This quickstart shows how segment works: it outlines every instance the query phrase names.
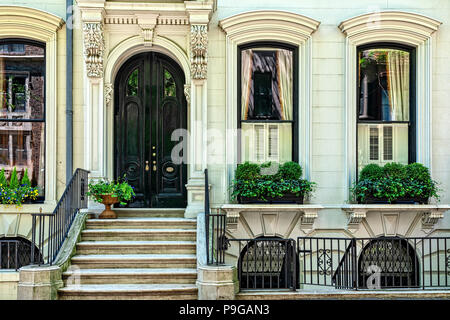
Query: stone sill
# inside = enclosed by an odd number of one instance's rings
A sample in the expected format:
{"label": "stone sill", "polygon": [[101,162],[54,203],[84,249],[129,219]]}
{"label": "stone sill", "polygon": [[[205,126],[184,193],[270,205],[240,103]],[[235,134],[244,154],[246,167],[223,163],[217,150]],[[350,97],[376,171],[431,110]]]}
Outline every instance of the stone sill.
{"label": "stone sill", "polygon": [[444,212],[450,210],[450,205],[445,205],[429,204],[425,205],[417,204],[348,204],[342,206],[341,209],[347,213],[348,217],[347,229],[353,233],[358,230],[362,220],[366,218],[368,213],[373,212],[412,212],[422,214],[422,229],[425,233],[429,233],[434,227],[437,222],[444,217]]}
{"label": "stone sill", "polygon": [[31,214],[40,213],[40,209],[42,208],[42,213],[52,213],[54,210],[56,205],[56,201],[49,201],[49,202],[33,204],[23,204],[23,205],[19,207],[14,205],[0,205],[0,214]]}

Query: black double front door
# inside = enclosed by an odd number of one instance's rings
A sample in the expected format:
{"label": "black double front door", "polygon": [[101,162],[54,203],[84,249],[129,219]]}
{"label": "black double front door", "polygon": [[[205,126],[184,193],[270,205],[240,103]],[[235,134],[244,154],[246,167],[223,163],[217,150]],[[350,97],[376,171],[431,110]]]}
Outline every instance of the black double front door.
{"label": "black double front door", "polygon": [[126,178],[135,190],[136,198],[128,207],[159,208],[179,208],[186,207],[186,190],[185,186],[187,178],[186,163],[182,161],[185,151],[182,147],[187,144],[183,139],[183,131],[186,127],[186,104],[183,87],[185,81],[183,72],[176,62],[164,55],[154,52],[147,52],[133,57],[123,65],[116,76],[115,87],[115,172],[116,178]]}

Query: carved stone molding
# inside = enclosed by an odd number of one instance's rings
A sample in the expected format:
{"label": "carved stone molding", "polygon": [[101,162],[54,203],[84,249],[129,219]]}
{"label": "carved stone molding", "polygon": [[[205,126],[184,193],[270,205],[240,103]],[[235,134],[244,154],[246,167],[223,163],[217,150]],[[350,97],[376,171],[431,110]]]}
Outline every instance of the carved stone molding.
{"label": "carved stone molding", "polygon": [[111,83],[107,83],[104,85],[105,91],[105,97],[106,107],[109,107],[111,105],[113,89],[114,89],[112,84]]}
{"label": "carved stone molding", "polygon": [[195,25],[191,25],[191,39],[190,43],[191,51],[191,75],[193,79],[203,80],[207,78],[207,54],[208,40],[207,25],[199,24]]}
{"label": "carved stone molding", "polygon": [[307,234],[312,231],[314,223],[316,220],[318,216],[318,210],[320,209],[303,209],[303,214],[300,220],[300,229],[306,234]]}
{"label": "carved stone molding", "polygon": [[306,234],[310,232],[318,216],[318,211],[324,208],[320,205],[256,205],[248,204],[250,205],[238,204],[228,204],[221,207],[221,208],[226,214],[227,229],[231,234],[237,230],[239,221],[240,214],[247,212],[253,214],[283,214],[297,214],[302,213],[300,220],[300,229]]}
{"label": "carved stone molding", "polygon": [[387,204],[373,205],[356,204],[354,205],[346,205],[342,207],[342,210],[346,211],[348,215],[347,229],[353,233],[357,231],[361,224],[362,220],[364,220],[370,212],[387,213],[398,213],[398,214],[411,212],[420,213],[422,214],[422,230],[427,233],[431,231],[439,220],[443,218],[444,212],[450,210],[450,205],[431,205],[397,204],[391,205]]}
{"label": "carved stone molding", "polygon": [[152,45],[155,33],[155,28],[158,23],[158,18],[159,14],[136,14],[137,18],[137,22],[141,29],[144,40],[144,44],[148,46]]}
{"label": "carved stone molding", "polygon": [[425,233],[429,233],[433,229],[435,225],[439,220],[443,218],[443,211],[438,210],[434,210],[430,212],[423,212],[422,215],[422,229]]}
{"label": "carved stone molding", "polygon": [[85,55],[85,59],[88,77],[99,78],[103,77],[103,57],[105,49],[104,37],[103,30],[103,24],[100,22],[85,22],[83,25],[84,43],[85,49],[84,51]]}
{"label": "carved stone molding", "polygon": [[191,86],[187,84],[185,84],[184,87],[184,94],[187,101],[188,107],[190,106],[191,89]]}

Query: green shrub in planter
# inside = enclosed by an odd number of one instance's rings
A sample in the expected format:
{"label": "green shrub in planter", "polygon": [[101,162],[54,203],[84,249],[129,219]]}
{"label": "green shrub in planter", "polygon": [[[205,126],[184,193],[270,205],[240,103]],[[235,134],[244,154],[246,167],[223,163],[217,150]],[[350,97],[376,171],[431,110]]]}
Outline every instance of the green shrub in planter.
{"label": "green shrub in planter", "polygon": [[[288,162],[282,165],[272,162],[266,163],[259,165],[254,163],[246,162],[238,165],[235,174],[235,179],[232,186],[232,197],[239,199],[252,199],[257,202],[260,201],[264,202],[269,201],[281,201],[298,197],[302,202],[304,197],[308,197],[313,191],[316,183],[301,179],[302,168],[298,163],[292,162]],[[299,199],[293,201],[301,201]]]}
{"label": "green shrub in planter", "polygon": [[24,203],[31,201],[36,200],[39,194],[38,188],[34,187],[31,187],[31,183],[28,177],[27,171],[25,171],[22,179],[22,183],[19,185],[19,181],[16,168],[14,168],[11,174],[9,183],[6,178],[5,173],[3,168],[0,172],[0,203],[7,205],[15,205],[19,207]]}
{"label": "green shrub in planter", "polygon": [[135,197],[134,187],[130,186],[126,181],[111,181],[107,179],[101,179],[92,182],[88,184],[89,189],[87,195],[91,197],[95,201],[99,203],[103,202],[102,195],[109,195],[117,199],[120,204],[125,205],[129,201]]}
{"label": "green shrub in planter", "polygon": [[431,178],[428,168],[418,163],[413,163],[406,166],[398,163],[388,163],[383,167],[373,164],[365,166],[361,171],[358,182],[350,189],[356,201],[360,203],[385,202],[391,203],[400,202],[412,202],[427,203],[429,199],[433,197],[439,199],[437,183]]}

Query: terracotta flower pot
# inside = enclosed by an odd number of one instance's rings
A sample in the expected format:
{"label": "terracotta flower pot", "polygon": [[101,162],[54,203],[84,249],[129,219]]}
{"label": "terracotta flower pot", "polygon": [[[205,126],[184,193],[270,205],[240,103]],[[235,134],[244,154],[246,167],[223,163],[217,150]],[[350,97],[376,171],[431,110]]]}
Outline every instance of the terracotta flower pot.
{"label": "terracotta flower pot", "polygon": [[102,200],[102,204],[106,205],[105,206],[105,210],[100,214],[99,218],[102,219],[116,219],[117,217],[116,213],[112,210],[111,209],[111,205],[112,205],[119,202],[117,197],[113,197],[110,195],[101,195]]}

